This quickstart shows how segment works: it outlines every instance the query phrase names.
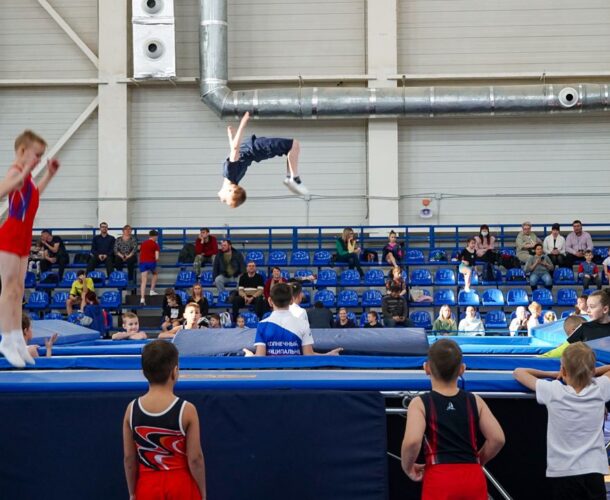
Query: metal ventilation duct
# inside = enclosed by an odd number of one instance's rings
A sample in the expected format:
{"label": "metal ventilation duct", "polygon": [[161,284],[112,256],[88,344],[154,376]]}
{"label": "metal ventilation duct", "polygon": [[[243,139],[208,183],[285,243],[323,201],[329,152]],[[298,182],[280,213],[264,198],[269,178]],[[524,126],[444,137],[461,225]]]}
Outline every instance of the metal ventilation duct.
{"label": "metal ventilation duct", "polygon": [[475,86],[461,87],[433,87],[365,88],[312,87],[234,91],[228,87],[228,41],[227,0],[200,0],[201,25],[200,30],[201,99],[221,118],[241,117],[247,110],[255,117],[269,119],[286,118],[290,119],[403,117],[416,118],[428,118],[436,116],[510,115],[529,115],[553,112],[606,110],[609,102],[609,84],[603,84]]}

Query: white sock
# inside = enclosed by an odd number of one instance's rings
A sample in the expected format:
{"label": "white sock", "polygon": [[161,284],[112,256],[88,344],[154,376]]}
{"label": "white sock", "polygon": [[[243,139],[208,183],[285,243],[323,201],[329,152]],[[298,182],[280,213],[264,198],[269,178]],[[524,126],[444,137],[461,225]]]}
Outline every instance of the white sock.
{"label": "white sock", "polygon": [[[18,349],[18,345],[16,341],[16,337],[13,332],[8,332],[10,333],[2,334],[2,339],[0,342],[0,353],[6,358],[9,363],[15,367],[20,368],[25,367],[25,361],[20,354]],[[19,331],[19,335],[23,338],[23,333]]]}
{"label": "white sock", "polygon": [[9,335],[14,336],[18,352],[22,359],[28,364],[34,365],[35,363],[34,359],[29,352],[23,334],[22,330],[13,330]]}

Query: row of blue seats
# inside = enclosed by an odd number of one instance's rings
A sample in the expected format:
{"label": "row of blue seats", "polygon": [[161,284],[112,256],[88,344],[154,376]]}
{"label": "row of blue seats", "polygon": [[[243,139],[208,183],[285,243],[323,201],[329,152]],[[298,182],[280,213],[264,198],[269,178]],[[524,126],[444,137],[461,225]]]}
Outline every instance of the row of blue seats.
{"label": "row of blue seats", "polygon": [[[435,291],[431,301],[410,303],[411,307],[434,305],[438,306],[446,304],[452,306],[456,305],[460,306],[509,307],[528,306],[533,300],[545,307],[557,306],[562,307],[571,307],[576,304],[578,293],[574,288],[564,288],[557,291],[556,299],[549,289],[535,289],[530,296],[525,288],[518,288],[510,289],[506,295],[499,289],[491,288],[484,291],[481,296],[476,290],[465,291],[460,289],[457,298],[453,289],[442,289]],[[430,296],[430,292],[423,290],[424,295]]]}
{"label": "row of blue seats", "polygon": [[[60,288],[70,288],[77,277],[77,273],[73,271],[65,271],[61,280],[55,271],[48,271],[41,274],[37,280],[36,274],[32,272],[27,272],[25,278],[25,288],[49,289]],[[126,272],[120,271],[114,271],[108,276],[103,271],[92,271],[87,275],[93,280],[95,287],[106,287],[122,289],[126,288],[128,284],[128,276]]]}
{"label": "row of blue seats", "polygon": [[[491,310],[486,313],[483,318],[483,321],[485,328],[490,330],[507,329],[511,321],[515,318],[516,314],[514,311],[508,317],[504,311],[500,310]],[[424,328],[427,330],[432,330],[433,324],[432,318],[429,312],[425,311],[415,311],[410,314],[410,318],[416,327]],[[561,315],[561,319],[568,317],[573,311],[564,311]],[[539,323],[542,324],[544,315],[547,311],[543,311],[539,318]],[[462,314],[460,319],[464,318]]]}

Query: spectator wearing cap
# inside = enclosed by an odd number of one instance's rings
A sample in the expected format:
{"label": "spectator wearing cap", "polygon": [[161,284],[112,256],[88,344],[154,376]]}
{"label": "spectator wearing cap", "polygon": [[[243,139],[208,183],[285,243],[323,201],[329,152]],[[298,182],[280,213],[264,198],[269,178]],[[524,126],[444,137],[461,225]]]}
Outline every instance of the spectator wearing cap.
{"label": "spectator wearing cap", "polygon": [[90,256],[87,267],[87,273],[93,271],[97,266],[101,264],[105,265],[108,276],[114,269],[114,261],[113,256],[114,250],[115,238],[108,233],[108,225],[106,222],[102,222],[99,227],[100,233],[93,238],[91,248]]}
{"label": "spectator wearing cap", "polygon": [[44,229],[41,231],[40,244],[43,251],[43,257],[40,263],[40,268],[41,272],[45,272],[51,269],[54,264],[57,264],[59,279],[63,279],[64,270],[69,262],[69,257],[63,241],[61,237],[52,235],[52,231],[49,229]]}
{"label": "spectator wearing cap", "polygon": [[565,238],[560,233],[560,226],[558,223],[554,223],[551,229],[551,233],[543,240],[543,250],[545,255],[547,255],[555,267],[563,267],[566,259],[566,249],[565,251],[566,242]]}
{"label": "spectator wearing cap", "polygon": [[581,220],[575,220],[572,225],[573,231],[566,238],[566,257],[568,266],[572,266],[577,263],[585,261],[585,253],[588,249],[592,252],[594,247],[591,236],[588,232],[583,231]]}
{"label": "spectator wearing cap", "polygon": [[534,254],[534,248],[537,243],[541,243],[540,239],[531,231],[531,223],[527,221],[522,224],[522,229],[518,234],[516,240],[516,255],[523,265],[528,261],[529,257]]}

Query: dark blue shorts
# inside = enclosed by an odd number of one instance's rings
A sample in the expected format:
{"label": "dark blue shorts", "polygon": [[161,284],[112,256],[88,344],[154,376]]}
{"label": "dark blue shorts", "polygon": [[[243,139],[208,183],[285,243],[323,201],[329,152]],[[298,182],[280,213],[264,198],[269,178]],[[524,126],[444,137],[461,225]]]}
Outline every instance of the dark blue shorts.
{"label": "dark blue shorts", "polygon": [[139,264],[139,268],[140,272],[145,272],[149,271],[153,272],[156,271],[157,262],[145,262]]}
{"label": "dark blue shorts", "polygon": [[243,142],[240,146],[240,159],[234,162],[230,162],[228,157],[223,166],[223,176],[237,185],[245,175],[248,167],[254,162],[260,162],[278,156],[287,155],[292,148],[294,139],[257,137],[253,134],[251,138]]}

